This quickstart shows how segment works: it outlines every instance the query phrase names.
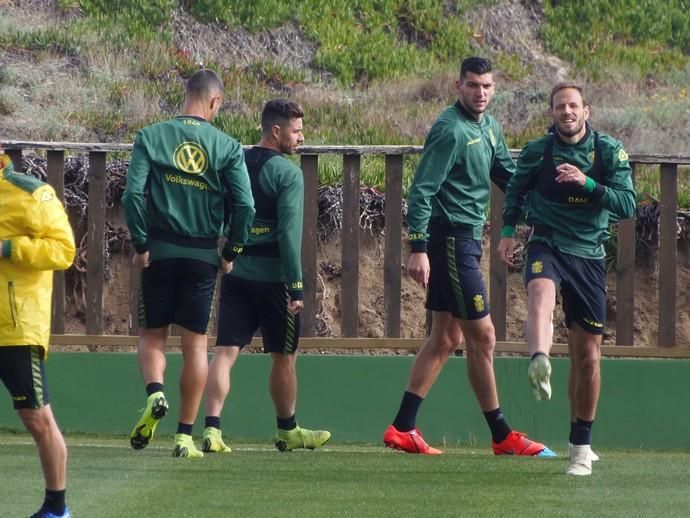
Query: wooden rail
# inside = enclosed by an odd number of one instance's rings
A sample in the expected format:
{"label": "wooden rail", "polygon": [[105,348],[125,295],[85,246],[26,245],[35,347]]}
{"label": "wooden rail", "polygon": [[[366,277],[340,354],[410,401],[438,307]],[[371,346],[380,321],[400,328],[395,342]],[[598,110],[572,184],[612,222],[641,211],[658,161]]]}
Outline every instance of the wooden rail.
{"label": "wooden rail", "polygon": [[[343,204],[341,310],[341,339],[312,338],[304,342],[307,348],[313,341],[313,347],[385,348],[414,347],[420,340],[401,340],[401,293],[402,259],[401,254],[403,161],[405,156],[422,153],[422,146],[303,146],[300,151],[305,183],[304,237],[302,250],[305,295],[302,328],[303,337],[314,337],[316,328],[318,184],[319,155],[335,154],[343,156]],[[23,150],[47,150],[48,180],[62,200],[64,196],[64,155],[66,150],[89,154],[89,210],[87,246],[86,332],[92,343],[103,334],[104,239],[106,223],[105,208],[105,169],[107,152],[131,152],[132,144],[116,144],[53,142],[32,142],[0,140],[0,145],[20,169]],[[383,269],[385,339],[358,339],[359,317],[359,202],[361,155],[385,155],[386,221]],[[653,356],[665,356],[658,351],[676,348],[669,356],[690,356],[688,347],[677,347],[678,310],[676,197],[679,165],[690,165],[690,156],[631,154],[632,165],[647,164],[660,165],[660,198],[658,304],[658,347],[642,352],[637,347],[631,356],[644,356],[654,350]],[[617,307],[616,320],[617,345],[634,346],[635,220],[629,219],[619,222],[616,280]],[[491,312],[501,352],[524,352],[524,345],[506,342],[506,310],[507,270],[492,252],[490,256],[489,284]],[[55,343],[75,339],[67,334],[63,339],[65,291],[64,273],[55,273],[52,333]],[[494,186],[491,198],[491,219],[490,250],[495,250],[500,234],[503,194]],[[136,296],[130,296],[130,335],[137,335]],[[133,294],[137,294],[138,276],[131,274],[130,287]],[[123,345],[134,338],[112,337]],[[686,292],[689,286],[680,286]]]}

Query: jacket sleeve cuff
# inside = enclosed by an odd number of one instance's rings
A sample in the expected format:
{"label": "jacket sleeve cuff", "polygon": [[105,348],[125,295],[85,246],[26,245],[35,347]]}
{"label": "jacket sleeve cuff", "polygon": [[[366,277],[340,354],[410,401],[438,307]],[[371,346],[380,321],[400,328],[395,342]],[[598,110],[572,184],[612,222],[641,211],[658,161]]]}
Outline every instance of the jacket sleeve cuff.
{"label": "jacket sleeve cuff", "polygon": [[300,280],[299,280],[288,283],[288,293],[292,301],[303,300],[303,282]]}
{"label": "jacket sleeve cuff", "polygon": [[427,242],[425,241],[410,241],[410,249],[412,253],[426,253],[427,251]]}
{"label": "jacket sleeve cuff", "polygon": [[591,177],[587,177],[584,185],[583,186],[583,191],[587,193],[591,193],[595,190],[596,186],[597,185],[595,180]]}
{"label": "jacket sleeve cuff", "polygon": [[502,229],[500,235],[501,238],[508,237],[512,238],[514,235],[515,231],[515,227],[512,225],[505,225]]}
{"label": "jacket sleeve cuff", "polygon": [[149,250],[147,243],[143,243],[145,244],[140,244],[134,245],[135,250],[137,254],[142,254],[148,252]]}
{"label": "jacket sleeve cuff", "polygon": [[0,257],[5,258],[10,258],[11,256],[11,240],[7,239],[9,240],[2,240],[1,244],[0,253]]}
{"label": "jacket sleeve cuff", "polygon": [[288,290],[288,293],[291,301],[300,301],[304,299],[304,297],[303,290]]}
{"label": "jacket sleeve cuff", "polygon": [[592,199],[596,201],[596,200],[600,200],[604,195],[605,191],[605,189],[603,185],[595,182],[595,186],[592,192]]}
{"label": "jacket sleeve cuff", "polygon": [[226,261],[230,262],[234,260],[242,251],[243,247],[238,245],[234,245],[228,242],[227,242],[223,248],[221,255]]}

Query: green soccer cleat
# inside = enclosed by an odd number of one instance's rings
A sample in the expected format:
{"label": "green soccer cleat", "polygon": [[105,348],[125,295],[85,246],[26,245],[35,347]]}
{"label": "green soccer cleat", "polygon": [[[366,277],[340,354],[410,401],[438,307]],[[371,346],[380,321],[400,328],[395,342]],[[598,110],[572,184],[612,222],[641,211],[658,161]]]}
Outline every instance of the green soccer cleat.
{"label": "green soccer cleat", "polygon": [[198,449],[194,443],[191,435],[183,434],[174,434],[175,445],[172,454],[173,457],[184,458],[201,458],[205,456],[202,451]]}
{"label": "green soccer cleat", "polygon": [[550,400],[551,396],[551,388],[550,381],[551,367],[549,359],[545,354],[539,354],[531,360],[528,370],[528,376],[535,399],[540,400]]}
{"label": "green soccer cleat", "polygon": [[318,448],[327,443],[331,436],[330,432],[323,430],[310,430],[298,427],[291,430],[278,429],[274,442],[277,449],[282,452],[301,448],[310,449]]}
{"label": "green soccer cleat", "polygon": [[213,427],[205,427],[202,437],[203,440],[202,445],[202,451],[209,453],[231,453],[232,449],[224,443],[220,429]]}
{"label": "green soccer cleat", "polygon": [[153,437],[156,428],[160,419],[161,419],[168,413],[168,402],[163,392],[159,391],[152,394],[147,398],[147,404],[140,418],[134,427],[130,435],[130,443],[132,447],[137,450],[145,448]]}

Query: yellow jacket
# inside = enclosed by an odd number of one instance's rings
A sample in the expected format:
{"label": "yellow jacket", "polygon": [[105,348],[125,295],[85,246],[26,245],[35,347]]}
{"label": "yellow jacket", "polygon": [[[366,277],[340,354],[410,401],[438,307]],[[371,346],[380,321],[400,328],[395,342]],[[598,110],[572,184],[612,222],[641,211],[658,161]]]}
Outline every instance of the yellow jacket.
{"label": "yellow jacket", "polygon": [[37,345],[43,347],[45,356],[49,347],[53,270],[64,270],[72,264],[75,254],[74,236],[66,213],[52,187],[30,176],[14,172],[8,156],[0,154],[0,346],[23,345]]}

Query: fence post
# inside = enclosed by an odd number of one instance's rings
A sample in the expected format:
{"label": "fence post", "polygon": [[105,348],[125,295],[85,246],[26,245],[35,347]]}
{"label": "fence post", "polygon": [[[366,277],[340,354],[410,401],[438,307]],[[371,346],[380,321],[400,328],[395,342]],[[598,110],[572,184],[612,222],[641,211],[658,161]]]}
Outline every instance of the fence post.
{"label": "fence post", "polygon": [[402,221],[402,195],[403,155],[386,155],[385,192],[385,238],[384,261],[384,311],[385,337],[400,338],[401,312],[401,243]]}
{"label": "fence post", "polygon": [[318,155],[301,155],[301,164],[304,180],[304,213],[302,247],[302,260],[304,295],[304,307],[300,315],[300,328],[301,336],[312,337],[316,335],[316,316],[317,312],[316,295],[317,286],[318,218]]}
{"label": "fence post", "polygon": [[359,201],[360,187],[360,155],[348,154],[343,156],[343,211],[341,251],[342,255],[341,302],[341,336],[346,337],[357,337],[359,320],[359,301],[358,297],[360,230],[359,220],[360,216],[360,205]]}
{"label": "fence post", "polygon": [[[51,332],[54,334],[65,334],[65,278],[64,271],[55,271],[53,277],[52,313],[51,324]],[[48,182],[54,189],[58,198],[64,205],[64,150],[49,150],[47,153],[47,178]]]}
{"label": "fence post", "polygon": [[13,170],[17,172],[23,172],[23,168],[22,151],[21,149],[16,149],[8,148],[3,152],[9,156],[13,163]]}
{"label": "fence post", "polygon": [[[617,226],[616,287],[616,345],[634,346],[634,301],[635,279],[635,256],[636,252],[635,245],[635,216],[620,221]],[[632,164],[634,178],[636,164]]]}
{"label": "fence post", "polygon": [[103,334],[103,294],[105,258],[105,215],[106,153],[91,151],[89,155],[88,198],[87,272],[86,317],[86,334]]}
{"label": "fence post", "polygon": [[507,268],[495,252],[498,246],[502,227],[503,193],[499,188],[492,184],[491,195],[490,237],[488,250],[489,256],[489,293],[491,318],[494,325],[496,341],[506,341],[507,331],[506,317],[507,311],[506,303],[507,285]]}
{"label": "fence post", "polygon": [[662,164],[660,170],[660,183],[661,187],[660,198],[659,262],[658,325],[658,342],[660,346],[676,346],[676,338],[677,309],[676,292],[677,229],[677,164]]}

